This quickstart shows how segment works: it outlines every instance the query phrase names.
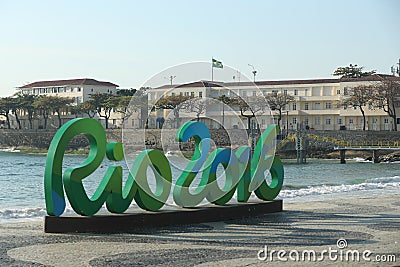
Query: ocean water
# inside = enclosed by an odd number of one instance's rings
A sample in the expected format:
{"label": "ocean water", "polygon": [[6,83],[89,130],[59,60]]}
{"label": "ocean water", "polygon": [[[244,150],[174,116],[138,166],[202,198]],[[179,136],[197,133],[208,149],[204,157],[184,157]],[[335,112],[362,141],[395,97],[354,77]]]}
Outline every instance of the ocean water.
{"label": "ocean water", "polygon": [[[339,160],[326,160],[310,159],[308,164],[298,165],[293,161],[284,161],[285,178],[283,187],[278,197],[286,202],[318,201],[332,199],[362,196],[374,196],[400,193],[400,163],[382,163],[376,164],[357,158],[352,160],[348,160],[346,164],[339,164]],[[0,152],[0,223],[18,221],[39,220],[46,214],[44,196],[43,176],[45,165],[46,155],[36,154],[27,154],[12,152]],[[128,168],[125,163],[116,163],[105,160],[100,168],[84,181],[85,188],[89,195],[94,192],[101,178],[109,165],[120,164],[124,169],[124,176],[127,177]],[[64,155],[63,169],[77,165],[85,160],[86,155]],[[172,155],[169,160],[179,165],[179,158]],[[180,170],[173,167],[173,176],[178,177]],[[171,196],[166,205],[174,205]],[[149,172],[149,183],[155,182]],[[66,213],[74,213],[68,205]],[[129,166],[134,158],[128,160]]]}

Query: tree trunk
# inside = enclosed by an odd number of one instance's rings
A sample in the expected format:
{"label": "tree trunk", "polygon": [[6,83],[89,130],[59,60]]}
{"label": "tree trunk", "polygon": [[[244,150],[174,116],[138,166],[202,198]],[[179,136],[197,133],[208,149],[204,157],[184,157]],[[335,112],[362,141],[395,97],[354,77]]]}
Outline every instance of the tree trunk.
{"label": "tree trunk", "polygon": [[366,124],[365,113],[361,105],[359,106],[360,108],[360,110],[362,114],[363,118],[363,131],[367,130],[366,129]]}
{"label": "tree trunk", "polygon": [[30,127],[30,129],[34,129],[33,128],[32,116],[28,114],[28,119]]}
{"label": "tree trunk", "polygon": [[18,113],[17,111],[14,111],[15,118],[17,122],[18,126],[19,129],[23,128],[21,127],[21,123],[19,118]]}
{"label": "tree trunk", "polygon": [[47,129],[47,124],[48,116],[45,111],[43,111],[44,125],[44,129]]}
{"label": "tree trunk", "polygon": [[3,115],[6,117],[8,129],[11,129],[10,118],[9,120],[9,115],[10,114],[6,113]]}
{"label": "tree trunk", "polygon": [[279,111],[278,122],[278,128],[280,132],[281,127],[280,129],[280,124],[282,117],[282,113],[280,109],[277,111]]}
{"label": "tree trunk", "polygon": [[62,125],[61,118],[60,113],[61,112],[57,111],[57,115],[59,124],[58,128],[61,128],[61,123]]}
{"label": "tree trunk", "polygon": [[392,103],[392,108],[393,112],[392,113],[393,117],[392,115],[393,123],[393,130],[396,131],[397,131],[397,125],[396,116],[397,118],[396,113],[396,109],[394,103]]}
{"label": "tree trunk", "polygon": [[176,122],[175,128],[176,127],[178,129],[180,125],[179,118],[179,109],[178,111],[175,107],[174,112],[174,114]]}

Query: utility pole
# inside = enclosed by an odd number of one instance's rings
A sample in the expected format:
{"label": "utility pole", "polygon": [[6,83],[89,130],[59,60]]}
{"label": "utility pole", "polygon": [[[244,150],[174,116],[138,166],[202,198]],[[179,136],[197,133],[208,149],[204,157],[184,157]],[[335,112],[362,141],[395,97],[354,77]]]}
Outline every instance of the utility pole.
{"label": "utility pole", "polygon": [[255,78],[257,73],[257,69],[256,71],[255,68],[253,65],[249,64],[248,65],[248,66],[252,67],[253,71],[252,71],[254,79],[253,78],[253,82],[255,82]]}
{"label": "utility pole", "polygon": [[173,79],[177,77],[175,76],[174,76],[170,75],[172,76],[167,77],[169,78],[165,77],[164,78],[169,80],[171,85],[173,84]]}

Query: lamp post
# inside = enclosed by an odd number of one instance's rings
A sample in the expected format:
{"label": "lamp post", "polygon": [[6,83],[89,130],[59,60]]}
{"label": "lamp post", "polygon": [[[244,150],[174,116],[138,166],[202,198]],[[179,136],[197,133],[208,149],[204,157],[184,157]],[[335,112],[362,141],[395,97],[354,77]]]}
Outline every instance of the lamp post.
{"label": "lamp post", "polygon": [[252,71],[254,79],[253,82],[255,82],[255,79],[257,72],[255,69],[255,68],[252,64],[248,64],[248,66],[252,67],[253,71]]}
{"label": "lamp post", "polygon": [[288,135],[289,127],[289,112],[287,109],[286,114],[286,137]]}

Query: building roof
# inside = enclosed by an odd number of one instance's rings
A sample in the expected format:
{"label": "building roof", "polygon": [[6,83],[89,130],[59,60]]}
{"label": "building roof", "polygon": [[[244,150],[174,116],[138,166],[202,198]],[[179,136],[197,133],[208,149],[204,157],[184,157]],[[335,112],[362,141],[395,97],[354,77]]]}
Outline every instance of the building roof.
{"label": "building roof", "polygon": [[313,84],[333,83],[348,82],[371,81],[382,81],[383,79],[400,81],[400,77],[396,77],[391,75],[383,74],[374,74],[374,75],[358,78],[336,78],[314,79],[290,80],[277,80],[265,81],[247,82],[222,82],[200,81],[182,84],[168,85],[164,85],[153,89],[170,89],[174,88],[195,87],[221,87],[244,86],[250,86],[255,85],[259,86],[272,85],[290,85]]}
{"label": "building roof", "polygon": [[199,81],[182,84],[177,84],[169,85],[169,84],[154,88],[155,89],[168,89],[177,88],[196,87],[223,87],[225,84],[221,82],[214,82],[202,80],[203,81]]}
{"label": "building roof", "polygon": [[91,85],[104,86],[108,86],[119,87],[116,84],[109,82],[98,81],[94,79],[84,78],[82,79],[76,79],[62,80],[42,81],[34,82],[17,88],[24,89],[24,88],[43,87],[62,86],[75,85]]}

